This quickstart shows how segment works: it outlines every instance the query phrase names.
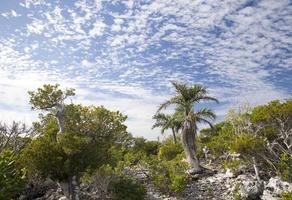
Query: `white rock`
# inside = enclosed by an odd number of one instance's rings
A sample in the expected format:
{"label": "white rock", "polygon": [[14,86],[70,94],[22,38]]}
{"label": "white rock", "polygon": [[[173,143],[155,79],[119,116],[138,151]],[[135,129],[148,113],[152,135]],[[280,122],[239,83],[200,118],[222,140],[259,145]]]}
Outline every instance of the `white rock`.
{"label": "white rock", "polygon": [[265,187],[262,197],[263,200],[278,200],[282,192],[287,192],[292,191],[292,184],[287,182],[282,181],[279,177],[271,177],[267,185]]}
{"label": "white rock", "polygon": [[239,192],[240,196],[243,198],[249,199],[250,198],[256,198],[260,196],[263,192],[264,186],[262,182],[258,182],[255,177],[249,176],[244,175],[246,176],[241,176],[241,184]]}
{"label": "white rock", "polygon": [[226,178],[230,178],[234,177],[234,174],[231,169],[227,169],[225,175]]}

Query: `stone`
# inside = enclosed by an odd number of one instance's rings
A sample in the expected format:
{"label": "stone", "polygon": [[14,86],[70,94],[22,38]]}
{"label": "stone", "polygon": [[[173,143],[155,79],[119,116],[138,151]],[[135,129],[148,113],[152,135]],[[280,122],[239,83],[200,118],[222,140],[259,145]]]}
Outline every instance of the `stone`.
{"label": "stone", "polygon": [[234,174],[231,169],[227,169],[225,175],[226,178],[233,178],[234,176]]}
{"label": "stone", "polygon": [[239,193],[242,198],[249,199],[254,199],[259,198],[262,194],[264,189],[264,185],[263,182],[261,182],[257,181],[255,177],[245,175],[241,175],[239,178],[241,179],[240,184],[240,188]]}
{"label": "stone", "polygon": [[261,198],[264,200],[278,200],[282,192],[291,192],[292,190],[292,183],[289,183],[281,180],[280,177],[274,177],[270,178],[264,189],[263,194]]}

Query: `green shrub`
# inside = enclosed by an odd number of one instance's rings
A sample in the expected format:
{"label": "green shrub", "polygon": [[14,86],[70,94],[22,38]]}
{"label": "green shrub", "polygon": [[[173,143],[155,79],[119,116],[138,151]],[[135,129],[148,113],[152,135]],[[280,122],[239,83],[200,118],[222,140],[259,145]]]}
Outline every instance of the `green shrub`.
{"label": "green shrub", "polygon": [[292,200],[292,192],[284,192],[282,193],[281,194],[281,200]]}
{"label": "green shrub", "polygon": [[136,152],[140,151],[141,152],[145,152],[147,156],[152,155],[157,155],[159,147],[160,147],[160,142],[156,141],[147,141],[145,138],[141,137],[137,137],[135,138],[134,139],[134,144],[132,148],[132,150]]}
{"label": "green shrub", "polygon": [[[141,151],[136,152],[132,151],[129,152],[124,155],[124,160],[122,162],[123,166],[128,166],[135,165],[142,161],[143,160],[147,159],[145,158],[147,157],[145,152]],[[121,165],[121,162],[118,164]]]}
{"label": "green shrub", "polygon": [[225,169],[228,169],[237,170],[240,165],[241,165],[243,161],[241,160],[235,160],[227,161],[229,160],[224,160],[222,164]]}
{"label": "green shrub", "polygon": [[240,184],[236,184],[234,190],[232,194],[234,200],[242,200],[240,193],[239,194],[240,188]]}
{"label": "green shrub", "polygon": [[[205,130],[198,138],[198,152],[201,152],[202,155],[202,148],[205,146],[209,149],[211,154],[217,157],[221,156],[222,155],[226,152],[230,150],[230,146],[232,142],[233,142],[236,135],[234,133],[230,125],[226,124],[222,125],[221,123],[215,130],[209,130],[207,131],[212,132],[212,134],[213,135],[209,134],[206,135],[207,130]],[[217,133],[213,133],[215,131],[217,131]]]}
{"label": "green shrub", "polygon": [[168,160],[168,161],[173,159],[178,155],[182,153],[183,151],[182,145],[177,143],[178,144],[175,144],[171,141],[169,140],[161,146],[158,153],[158,158],[162,160]]}
{"label": "green shrub", "polygon": [[284,153],[282,154],[281,154],[278,166],[279,171],[281,178],[285,181],[292,182],[292,156]]}
{"label": "green shrub", "polygon": [[160,161],[154,160],[150,165],[150,175],[151,179],[156,187],[162,192],[164,193],[177,192],[181,192],[186,187],[187,181],[187,176],[185,172],[187,168],[187,164],[186,163],[182,163],[179,159],[175,160],[168,161],[162,160],[158,160]]}
{"label": "green shrub", "polygon": [[111,181],[110,183],[109,190],[110,191],[112,195],[114,200],[143,200],[146,194],[146,190],[145,186],[136,180],[126,176],[119,176]]}
{"label": "green shrub", "polygon": [[25,170],[23,169],[18,169],[11,151],[2,151],[0,155],[0,199],[11,199],[15,197],[22,190],[24,186],[26,177],[25,176]]}
{"label": "green shrub", "polygon": [[237,136],[236,137],[234,141],[231,145],[231,150],[234,152],[239,153],[245,156],[252,156],[260,153],[265,149],[266,143],[263,138],[260,137],[254,134],[250,134],[248,133],[246,134],[244,133]]}
{"label": "green shrub", "polygon": [[175,175],[171,177],[171,182],[170,189],[175,192],[179,192],[185,189],[187,182],[188,178],[187,180],[187,175],[185,174],[181,174],[183,175]]}

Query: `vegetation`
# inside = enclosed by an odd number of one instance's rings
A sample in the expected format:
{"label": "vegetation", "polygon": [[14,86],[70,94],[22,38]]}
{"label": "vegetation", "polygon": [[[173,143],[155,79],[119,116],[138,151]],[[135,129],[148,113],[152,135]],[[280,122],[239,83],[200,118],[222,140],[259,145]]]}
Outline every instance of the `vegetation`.
{"label": "vegetation", "polygon": [[292,192],[285,192],[281,193],[281,200],[291,200],[292,198]]}
{"label": "vegetation", "polygon": [[114,200],[139,200],[144,199],[144,198],[146,195],[146,190],[143,184],[140,183],[136,180],[132,178],[125,176],[121,176],[119,177],[110,183],[109,190],[112,194]]}
{"label": "vegetation", "polygon": [[203,129],[199,138],[200,146],[207,146],[215,157],[220,157],[224,160],[229,160],[232,154],[239,154],[241,160],[252,165],[254,159],[259,167],[267,172],[279,175],[285,180],[290,182],[292,181],[291,176],[292,172],[291,168],[292,142],[292,100],[288,100],[283,102],[278,101],[274,101],[267,104],[251,108],[245,105],[237,110],[231,109],[227,115],[226,120],[214,126],[214,129]]}
{"label": "vegetation", "polygon": [[[87,106],[76,104],[67,104],[66,100],[75,95],[74,89],[60,89],[59,85],[45,85],[35,91],[29,91],[31,109],[40,111],[39,119],[30,128],[19,122],[14,122],[11,126],[0,122],[0,200],[17,198],[24,190],[29,180],[50,179],[60,184],[67,197],[71,200],[80,199],[78,191],[81,183],[88,186],[89,190],[99,192],[101,199],[125,199],[129,200],[144,199],[146,194],[146,182],[137,177],[133,172],[140,172],[145,175],[147,180],[163,193],[170,194],[175,194],[183,192],[191,178],[189,172],[197,172],[201,171],[200,162],[206,162],[236,171],[243,166],[250,171],[259,168],[261,178],[268,178],[274,175],[280,175],[284,181],[292,182],[292,100],[280,101],[275,101],[252,108],[247,104],[230,110],[223,121],[213,125],[210,120],[215,119],[215,115],[210,109],[204,108],[198,109],[197,103],[204,101],[218,101],[208,95],[206,88],[200,85],[189,86],[185,84],[173,82],[176,93],[174,97],[162,104],[154,116],[155,122],[153,128],[160,127],[163,134],[169,128],[172,132],[172,136],[162,141],[149,141],[141,137],[134,137],[128,132],[125,123],[127,117],[118,111],[111,111],[101,106]],[[175,106],[175,114],[165,114],[160,111],[171,105]],[[211,127],[198,131],[197,124],[201,122],[207,122]],[[282,193],[281,199],[290,199],[291,193]],[[239,200],[239,185],[232,195]]]}
{"label": "vegetation", "polygon": [[25,171],[25,169],[17,167],[15,159],[11,151],[7,150],[0,152],[0,199],[11,199],[17,196],[21,190],[22,190],[25,183],[26,176]]}

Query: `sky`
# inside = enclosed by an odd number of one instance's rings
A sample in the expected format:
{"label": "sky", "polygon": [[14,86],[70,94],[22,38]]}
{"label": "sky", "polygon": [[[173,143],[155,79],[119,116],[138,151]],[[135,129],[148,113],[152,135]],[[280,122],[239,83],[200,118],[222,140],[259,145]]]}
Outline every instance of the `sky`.
{"label": "sky", "polygon": [[156,139],[161,134],[159,129],[150,130],[153,123],[152,117],[159,105],[175,94],[170,81],[178,81],[190,84],[202,84],[207,87],[210,95],[215,97],[221,102],[217,104],[203,104],[213,109],[218,116],[217,120],[222,120],[229,108],[248,102],[252,105],[263,104],[275,99],[283,100],[292,97],[292,0],[286,0],[128,0],[0,0],[0,120],[6,122],[14,120],[29,123],[37,119],[38,112],[30,110],[27,92],[48,83],[52,84],[59,83],[62,88],[76,88],[76,96],[69,101],[86,105],[103,105],[110,110],[118,110],[129,117],[126,123],[130,132],[136,136],[143,136],[149,139]]}

